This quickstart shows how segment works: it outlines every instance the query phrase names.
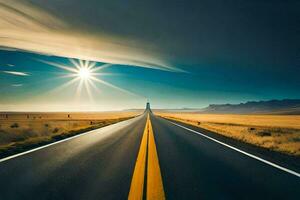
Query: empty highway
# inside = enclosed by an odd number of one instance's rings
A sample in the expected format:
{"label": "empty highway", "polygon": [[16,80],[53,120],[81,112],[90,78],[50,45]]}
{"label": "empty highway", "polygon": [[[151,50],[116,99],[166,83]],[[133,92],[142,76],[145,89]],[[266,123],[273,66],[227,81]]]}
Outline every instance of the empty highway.
{"label": "empty highway", "polygon": [[21,155],[0,160],[0,200],[31,199],[56,199],[80,199],[84,200],[95,199],[214,199],[299,199],[300,189],[299,163],[293,164],[277,162],[270,157],[270,153],[264,153],[246,145],[219,137],[212,133],[193,127],[161,118],[149,112],[145,112],[144,114],[135,118],[85,133],[55,144]]}

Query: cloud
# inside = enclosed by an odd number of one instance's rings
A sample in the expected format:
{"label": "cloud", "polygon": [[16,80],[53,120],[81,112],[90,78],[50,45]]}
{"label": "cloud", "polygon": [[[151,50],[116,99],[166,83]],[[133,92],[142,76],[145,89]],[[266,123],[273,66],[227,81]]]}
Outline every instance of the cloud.
{"label": "cloud", "polygon": [[11,86],[16,87],[20,87],[24,85],[22,84],[12,84]]}
{"label": "cloud", "polygon": [[[0,47],[3,49],[14,49],[35,52],[41,54],[51,55],[95,61],[116,64],[128,65],[177,72],[183,72],[183,70],[172,66],[162,58],[161,59],[157,52],[144,48],[138,44],[133,45],[130,39],[126,39],[90,29],[86,30],[79,26],[77,26],[54,16],[51,12],[25,0],[9,0],[0,0]],[[152,46],[149,43],[148,47]]]}
{"label": "cloud", "polygon": [[11,64],[7,64],[7,66],[12,67],[16,65]]}
{"label": "cloud", "polygon": [[268,66],[295,66],[298,62],[298,56],[299,36],[293,27],[297,27],[299,15],[297,0],[283,2],[279,0],[261,3],[261,0],[253,0],[238,4],[233,1],[225,2],[221,0],[192,0],[187,3],[180,1],[167,1],[156,0],[150,1],[130,0],[126,1],[92,0],[85,2],[81,0],[0,0],[0,49],[29,51],[47,55],[53,55],[116,64],[130,65],[179,72],[182,68],[192,70],[192,66],[202,67],[210,64],[217,71],[219,67],[234,66],[238,68],[245,66],[256,68],[260,67],[272,69]]}
{"label": "cloud", "polygon": [[24,72],[14,71],[3,71],[1,72],[5,73],[18,76],[30,76],[30,74]]}

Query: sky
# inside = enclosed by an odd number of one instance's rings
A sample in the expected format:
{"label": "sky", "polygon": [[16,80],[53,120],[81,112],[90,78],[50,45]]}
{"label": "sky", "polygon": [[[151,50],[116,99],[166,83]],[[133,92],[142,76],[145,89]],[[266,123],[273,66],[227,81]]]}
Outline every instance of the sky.
{"label": "sky", "polygon": [[[201,108],[210,104],[233,103],[275,99],[300,98],[300,40],[299,27],[300,15],[298,11],[300,2],[295,0],[276,0],[228,1],[217,0],[165,1],[111,0],[63,0],[0,0],[0,111],[73,111],[116,110],[132,108],[143,108],[148,99],[154,108]],[[75,65],[81,67],[90,66],[95,72],[89,80],[82,80]]]}

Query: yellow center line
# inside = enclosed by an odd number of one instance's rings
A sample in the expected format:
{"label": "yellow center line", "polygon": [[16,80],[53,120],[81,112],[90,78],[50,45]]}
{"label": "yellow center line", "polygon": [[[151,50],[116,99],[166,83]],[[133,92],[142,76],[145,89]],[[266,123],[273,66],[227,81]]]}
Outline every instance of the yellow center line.
{"label": "yellow center line", "polygon": [[135,166],[134,171],[132,178],[130,189],[128,197],[128,200],[139,200],[143,199],[143,193],[144,183],[145,171],[146,155],[147,151],[146,150],[148,141],[147,132],[148,118],[147,120],[146,126],[145,128],[142,139],[138,155]]}
{"label": "yellow center line", "polygon": [[149,130],[148,159],[147,183],[147,200],[161,200],[165,199],[165,197],[162,180],[159,163],[156,147],[155,142],[154,135],[151,123],[150,119],[148,124]]}
{"label": "yellow center line", "polygon": [[[129,193],[128,198],[130,200],[143,200],[145,177],[145,170],[146,158],[148,159],[147,166],[147,175],[146,200],[164,200],[165,196],[161,174],[160,170],[158,157],[155,142],[154,135],[149,115],[148,113],[147,120],[140,147],[132,179]],[[148,153],[148,158],[147,156]]]}

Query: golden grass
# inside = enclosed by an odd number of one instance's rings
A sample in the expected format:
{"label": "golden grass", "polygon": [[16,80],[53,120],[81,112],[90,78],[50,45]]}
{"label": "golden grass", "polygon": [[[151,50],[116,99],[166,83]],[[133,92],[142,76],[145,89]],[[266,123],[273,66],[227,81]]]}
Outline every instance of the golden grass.
{"label": "golden grass", "polygon": [[113,119],[126,117],[131,116],[135,116],[142,113],[131,111],[120,111],[116,112],[32,112],[34,113],[26,112],[20,112],[4,113],[0,113],[0,124],[5,121],[10,120],[26,121],[31,120],[94,120],[109,119]]}
{"label": "golden grass", "polygon": [[137,112],[101,112],[97,113],[0,113],[0,157],[4,155],[11,154],[31,147],[65,138],[85,131],[95,129],[127,119],[142,114]]}
{"label": "golden grass", "polygon": [[216,114],[201,114],[179,113],[161,113],[155,113],[166,118],[172,119],[196,126],[233,138],[262,147],[285,153],[300,156],[300,115],[250,115]]}

